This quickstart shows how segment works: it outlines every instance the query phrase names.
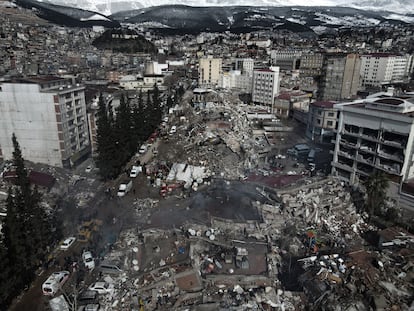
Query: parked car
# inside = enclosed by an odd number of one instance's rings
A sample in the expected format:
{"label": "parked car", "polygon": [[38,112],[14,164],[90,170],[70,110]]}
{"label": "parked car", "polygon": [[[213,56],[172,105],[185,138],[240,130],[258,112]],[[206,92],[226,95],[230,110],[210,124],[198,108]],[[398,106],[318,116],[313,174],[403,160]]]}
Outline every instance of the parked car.
{"label": "parked car", "polygon": [[120,267],[120,263],[111,261],[105,261],[104,259],[104,261],[100,263],[99,268],[100,271],[105,274],[119,274],[123,272],[123,271]]}
{"label": "parked car", "polygon": [[70,237],[66,239],[65,239],[60,246],[60,249],[65,250],[69,249],[72,244],[76,241],[76,238],[74,237]]}
{"label": "parked car", "polygon": [[122,197],[126,195],[132,188],[133,185],[132,180],[124,180],[119,186],[117,194],[118,197]]}
{"label": "parked car", "polygon": [[90,173],[92,170],[92,166],[90,165],[86,167],[85,171],[86,173]]}
{"label": "parked car", "polygon": [[146,146],[145,144],[141,146],[139,150],[139,154],[144,154],[147,150],[147,144]]}
{"label": "parked car", "polygon": [[98,304],[88,304],[84,306],[82,306],[76,311],[95,311],[102,310],[101,308],[100,310],[100,305]]}
{"label": "parked car", "polygon": [[110,293],[114,291],[114,285],[106,282],[96,282],[89,287],[89,290],[92,290],[97,292],[101,295]]}
{"label": "parked car", "polygon": [[69,277],[70,274],[69,271],[58,271],[60,272],[55,272],[51,274],[47,280],[43,283],[42,287],[42,291],[44,295],[50,296],[54,296],[57,292],[64,284]]}
{"label": "parked car", "polygon": [[91,252],[89,251],[84,251],[82,255],[82,259],[85,266],[89,271],[92,271],[95,267],[95,262]]}
{"label": "parked car", "polygon": [[130,177],[132,178],[136,178],[141,171],[142,173],[142,167],[140,166],[132,166],[130,173]]}
{"label": "parked car", "polygon": [[176,133],[177,129],[178,128],[174,125],[175,126],[172,126],[169,133],[172,134]]}

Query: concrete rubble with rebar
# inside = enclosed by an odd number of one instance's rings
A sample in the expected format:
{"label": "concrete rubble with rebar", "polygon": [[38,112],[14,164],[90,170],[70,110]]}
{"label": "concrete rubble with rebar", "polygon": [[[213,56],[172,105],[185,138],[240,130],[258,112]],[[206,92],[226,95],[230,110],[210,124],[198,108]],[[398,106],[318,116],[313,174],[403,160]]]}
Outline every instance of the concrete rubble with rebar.
{"label": "concrete rubble with rebar", "polygon": [[[134,207],[137,213],[142,215],[163,204],[169,195],[182,200],[203,194],[216,184],[225,186],[252,184],[260,200],[248,199],[250,207],[259,214],[256,219],[242,219],[212,215],[204,223],[185,220],[175,229],[133,229],[122,233],[112,252],[107,255],[123,253],[124,273],[114,280],[119,289],[110,302],[120,309],[140,308],[136,295],[141,297],[145,310],[370,310],[406,310],[412,307],[414,271],[414,236],[399,227],[384,233],[366,222],[367,215],[358,213],[349,188],[337,179],[318,175],[311,178],[303,166],[295,166],[293,174],[271,170],[268,164],[270,145],[261,131],[253,128],[246,115],[253,108],[226,104],[216,104],[215,110],[203,111],[192,117],[186,115],[185,122],[179,125],[177,135],[168,139],[182,145],[182,154],[164,154],[165,159],[156,158],[154,166],[161,161],[175,160],[185,166],[202,168],[204,174],[192,179],[187,175],[178,181],[184,183],[195,182],[198,186],[187,191],[184,187],[169,192],[166,198],[160,200],[135,200]],[[177,182],[173,177],[161,174],[162,182]],[[274,179],[288,176],[299,176],[284,183]],[[249,175],[262,175],[260,180],[249,181]],[[220,196],[221,203],[230,200]]]}
{"label": "concrete rubble with rebar", "polygon": [[[202,310],[406,310],[413,308],[414,278],[414,236],[401,228],[380,229],[367,223],[367,215],[357,210],[350,189],[338,179],[320,174],[312,176],[306,167],[285,155],[290,127],[285,126],[276,139],[279,147],[274,149],[266,134],[266,130],[256,124],[261,110],[253,106],[233,105],[223,101],[210,104],[208,109],[197,111],[187,106],[176,109],[171,118],[177,125],[177,133],[170,135],[166,133],[157,147],[159,151],[157,156],[144,163],[147,176],[136,177],[140,180],[138,194],[128,203],[132,213],[127,216],[132,224],[121,231],[116,242],[110,245],[103,254],[103,260],[117,262],[122,273],[110,276],[96,270],[94,277],[114,285],[115,290],[108,295],[100,295],[100,306],[106,310]],[[94,192],[79,191],[74,197],[80,208],[89,200],[94,199]],[[87,179],[75,176],[69,180],[73,184]],[[147,189],[156,189],[155,196],[145,197]],[[113,217],[114,223],[122,217]]]}

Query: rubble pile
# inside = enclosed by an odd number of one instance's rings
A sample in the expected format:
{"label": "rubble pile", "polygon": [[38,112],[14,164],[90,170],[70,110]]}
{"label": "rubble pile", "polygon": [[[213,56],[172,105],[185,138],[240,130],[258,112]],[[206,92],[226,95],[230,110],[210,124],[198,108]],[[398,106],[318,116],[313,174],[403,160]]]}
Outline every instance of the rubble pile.
{"label": "rubble pile", "polygon": [[[344,310],[369,310],[372,305],[378,310],[407,310],[413,298],[413,259],[409,257],[413,252],[414,241],[413,236],[401,229],[393,230],[379,231],[379,244],[371,245],[363,238],[379,230],[365,223],[364,218],[356,212],[350,194],[338,180],[330,179],[278,193],[281,202],[270,205],[260,205],[264,221],[262,228],[273,243],[272,250],[268,255],[268,268],[278,274],[283,286],[289,286],[286,282],[286,277],[297,280],[296,287],[302,288],[306,296],[306,303],[316,310],[324,306],[325,310],[337,310],[337,306]],[[279,236],[283,234],[283,241]]]}
{"label": "rubble pile", "polygon": [[265,156],[270,150],[269,145],[261,131],[258,135],[253,135],[251,124],[246,117],[247,113],[251,111],[254,107],[243,105],[234,105],[227,102],[223,102],[219,104],[215,104],[215,109],[205,109],[195,113],[190,117],[186,118],[188,124],[183,125],[185,134],[178,134],[178,140],[183,146],[189,164],[206,166],[212,175],[224,177],[228,179],[238,179],[245,176],[245,170],[258,166],[261,155]]}
{"label": "rubble pile", "polygon": [[[281,191],[260,190],[265,200],[252,202],[262,219],[245,221],[212,217],[210,224],[195,224],[189,220],[179,228],[170,230],[152,229],[140,230],[136,228],[123,231],[118,241],[105,259],[121,263],[123,273],[112,278],[116,290],[107,298],[106,305],[115,305],[120,309],[145,306],[145,310],[184,310],[196,307],[214,310],[304,310],[306,305],[310,310],[367,310],[374,308],[380,310],[407,310],[412,300],[414,273],[413,253],[414,237],[402,229],[390,229],[379,231],[378,244],[373,244],[366,239],[367,234],[375,232],[377,228],[367,225],[363,217],[357,213],[349,192],[341,182],[333,178],[322,179],[315,177],[314,182]],[[149,211],[160,204],[157,200],[139,199],[134,202],[134,208]]]}
{"label": "rubble pile", "polygon": [[160,200],[155,200],[150,198],[138,199],[138,198],[134,200],[133,205],[135,211],[139,216],[144,213],[147,212],[152,209],[158,207],[159,201]]}
{"label": "rubble pile", "polygon": [[296,224],[318,228],[318,231],[323,232],[327,235],[335,247],[339,246],[350,245],[359,237],[360,233],[370,229],[364,220],[362,216],[357,213],[350,194],[341,182],[333,178],[321,180],[322,181],[291,190],[278,192],[283,207],[278,210],[287,218],[294,218]]}

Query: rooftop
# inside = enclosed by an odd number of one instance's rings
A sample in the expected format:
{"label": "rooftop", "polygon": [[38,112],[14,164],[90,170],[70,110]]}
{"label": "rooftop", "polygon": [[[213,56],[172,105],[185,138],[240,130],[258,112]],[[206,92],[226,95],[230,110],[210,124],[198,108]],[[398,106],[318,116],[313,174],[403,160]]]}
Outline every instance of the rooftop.
{"label": "rooftop", "polygon": [[323,108],[333,108],[335,103],[334,102],[326,101],[321,101],[317,102],[311,103],[311,105],[316,107]]}
{"label": "rooftop", "polygon": [[50,82],[55,81],[61,81],[66,79],[60,77],[48,75],[49,76],[36,76],[23,78],[19,78],[13,79],[6,82],[13,83],[24,83],[41,84]]}

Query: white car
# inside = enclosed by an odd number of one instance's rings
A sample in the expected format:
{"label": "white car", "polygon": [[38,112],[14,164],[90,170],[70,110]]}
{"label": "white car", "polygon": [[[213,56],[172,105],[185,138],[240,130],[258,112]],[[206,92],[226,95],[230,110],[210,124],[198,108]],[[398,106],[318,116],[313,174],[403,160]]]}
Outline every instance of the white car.
{"label": "white car", "polygon": [[85,171],[86,173],[90,173],[92,170],[92,166],[90,165],[86,167]]}
{"label": "white car", "polygon": [[147,145],[142,145],[139,150],[139,152],[140,154],[144,154],[147,150]]}
{"label": "white car", "polygon": [[60,272],[55,272],[51,274],[47,280],[43,283],[42,287],[42,291],[44,295],[49,296],[54,296],[67,280],[68,279],[70,274],[69,271],[58,271]]}
{"label": "white car", "polygon": [[142,173],[142,168],[139,166],[133,166],[130,172],[130,177],[132,178],[136,178],[141,171]]}
{"label": "white car", "polygon": [[70,246],[75,242],[76,238],[74,237],[70,237],[66,239],[65,239],[60,246],[60,249],[65,250],[69,249]]}
{"label": "white car", "polygon": [[89,287],[89,290],[97,291],[99,295],[103,294],[107,294],[110,293],[114,291],[114,285],[106,282],[96,282]]}
{"label": "white car", "polygon": [[82,257],[83,262],[86,268],[90,271],[92,271],[95,267],[95,262],[91,252],[89,251],[85,251],[87,252],[83,252]]}
{"label": "white car", "polygon": [[172,134],[176,133],[177,129],[178,128],[174,125],[175,126],[172,126],[169,133]]}

